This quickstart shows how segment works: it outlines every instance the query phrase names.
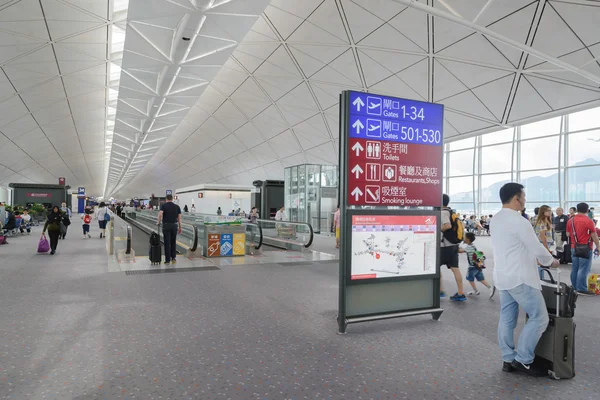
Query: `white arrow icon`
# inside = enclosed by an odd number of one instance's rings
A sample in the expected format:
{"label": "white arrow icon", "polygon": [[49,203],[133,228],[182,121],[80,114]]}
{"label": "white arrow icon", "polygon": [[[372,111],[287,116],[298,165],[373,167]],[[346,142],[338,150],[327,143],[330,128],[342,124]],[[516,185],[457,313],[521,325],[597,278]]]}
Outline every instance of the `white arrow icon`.
{"label": "white arrow icon", "polygon": [[350,171],[356,175],[356,179],[358,179],[360,174],[364,172],[362,168],[357,164],[357,165]]}
{"label": "white arrow icon", "polygon": [[361,110],[361,106],[362,108],[365,104],[360,97],[357,97],[352,104],[355,106],[356,106],[358,112],[362,111]]}
{"label": "white arrow icon", "polygon": [[356,142],[354,146],[351,149],[356,152],[356,155],[357,157],[360,156],[360,152],[365,150],[359,142]]}
{"label": "white arrow icon", "polygon": [[354,187],[356,188],[351,192],[351,195],[355,197],[355,201],[358,201],[359,197],[363,195],[363,193],[358,187]]}
{"label": "white arrow icon", "polygon": [[351,127],[356,129],[356,134],[360,134],[360,130],[363,129],[364,129],[364,127],[363,123],[359,120],[357,119]]}

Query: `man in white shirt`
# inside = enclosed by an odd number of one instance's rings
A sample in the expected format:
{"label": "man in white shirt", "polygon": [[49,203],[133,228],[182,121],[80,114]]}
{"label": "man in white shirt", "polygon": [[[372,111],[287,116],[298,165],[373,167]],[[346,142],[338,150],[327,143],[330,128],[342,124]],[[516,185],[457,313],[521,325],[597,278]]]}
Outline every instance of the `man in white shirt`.
{"label": "man in white shirt", "polygon": [[278,221],[286,221],[287,219],[287,218],[284,207],[283,205],[277,212],[275,216],[275,220]]}
{"label": "man in white shirt", "polygon": [[[550,252],[541,244],[529,222],[521,216],[520,211],[524,209],[526,198],[523,186],[517,183],[506,183],[499,192],[503,206],[502,210],[495,215],[490,226],[490,230],[494,261],[494,282],[500,294],[501,310],[498,331],[499,344],[503,359],[503,371],[510,372],[516,369],[532,376],[547,376],[547,371],[539,370],[533,363],[535,356],[534,352],[540,338],[546,329],[549,321],[546,305],[542,295],[538,269],[538,262],[542,265],[551,265],[555,267],[559,265]],[[529,317],[519,338],[518,346],[515,350],[514,331],[519,317],[519,307],[523,308]]]}

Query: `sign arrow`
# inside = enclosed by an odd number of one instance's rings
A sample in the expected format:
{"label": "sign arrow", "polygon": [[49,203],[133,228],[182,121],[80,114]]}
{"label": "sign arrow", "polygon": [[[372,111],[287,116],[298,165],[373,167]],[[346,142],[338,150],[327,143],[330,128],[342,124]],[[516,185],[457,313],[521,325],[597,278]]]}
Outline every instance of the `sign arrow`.
{"label": "sign arrow", "polygon": [[356,134],[360,134],[360,130],[365,128],[364,124],[361,121],[357,119],[353,124],[352,127],[356,129]]}
{"label": "sign arrow", "polygon": [[362,111],[361,110],[361,107],[365,106],[365,104],[360,97],[357,97],[352,104],[355,106],[356,106],[358,112]]}
{"label": "sign arrow", "polygon": [[362,168],[357,164],[356,166],[350,171],[356,175],[356,179],[358,179],[360,174],[364,172]]}
{"label": "sign arrow", "polygon": [[357,141],[351,149],[356,152],[356,155],[357,157],[360,156],[360,152],[365,150],[364,149],[363,146],[358,142]]}
{"label": "sign arrow", "polygon": [[351,192],[351,195],[355,197],[355,201],[358,201],[359,197],[363,195],[363,193],[358,187],[354,187],[356,188]]}

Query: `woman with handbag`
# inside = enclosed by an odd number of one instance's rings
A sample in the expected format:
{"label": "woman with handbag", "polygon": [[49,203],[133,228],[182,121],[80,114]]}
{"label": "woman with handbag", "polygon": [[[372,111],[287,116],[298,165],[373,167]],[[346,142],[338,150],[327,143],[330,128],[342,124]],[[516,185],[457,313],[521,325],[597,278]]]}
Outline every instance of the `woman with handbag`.
{"label": "woman with handbag", "polygon": [[[537,236],[541,244],[548,250],[552,255],[555,249],[555,244],[553,234],[552,211],[550,207],[546,205],[542,205],[539,209],[537,216],[535,220],[534,229]],[[543,278],[543,273],[540,268],[540,278]]]}
{"label": "woman with handbag", "polygon": [[61,234],[61,230],[62,214],[58,206],[53,206],[52,210],[48,216],[43,229],[43,235],[47,230],[50,237],[50,245],[51,255],[55,254],[59,238]]}
{"label": "woman with handbag", "polygon": [[590,271],[592,258],[592,242],[596,245],[596,249],[593,253],[598,255],[600,246],[599,239],[592,220],[587,217],[589,207],[587,203],[579,203],[577,206],[577,214],[567,222],[567,233],[570,238],[571,244],[572,259],[571,282],[575,290],[580,294],[587,295],[596,294],[588,292],[588,275]]}
{"label": "woman with handbag", "polygon": [[106,237],[105,236],[105,232],[107,223],[106,216],[108,212],[108,208],[106,206],[105,202],[101,202],[96,212],[95,218],[98,220],[100,232],[100,238]]}

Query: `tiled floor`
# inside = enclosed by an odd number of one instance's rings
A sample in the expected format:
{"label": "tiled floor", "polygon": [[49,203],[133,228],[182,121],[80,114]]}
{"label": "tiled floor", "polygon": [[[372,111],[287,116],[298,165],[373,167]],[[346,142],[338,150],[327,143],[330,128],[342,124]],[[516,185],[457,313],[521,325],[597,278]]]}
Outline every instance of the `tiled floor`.
{"label": "tiled floor", "polygon": [[[347,335],[336,334],[337,285],[338,265],[334,262],[284,261],[239,265],[220,265],[219,270],[179,273],[125,276],[123,265],[111,272],[101,239],[82,239],[72,231],[54,256],[35,254],[38,235],[9,239],[10,244],[0,248],[0,399],[438,399],[598,399],[597,382],[600,370],[599,297],[580,299],[577,310],[577,378],[565,382],[501,373],[496,337],[498,301],[480,297],[458,304],[443,300],[444,313],[438,323],[427,316],[352,325]],[[477,238],[480,249],[490,255],[488,238]],[[176,265],[202,265],[206,260],[181,260]],[[442,271],[447,289],[453,288],[448,271]],[[493,260],[489,257],[487,274],[491,277]],[[593,270],[600,271],[597,261]]]}

